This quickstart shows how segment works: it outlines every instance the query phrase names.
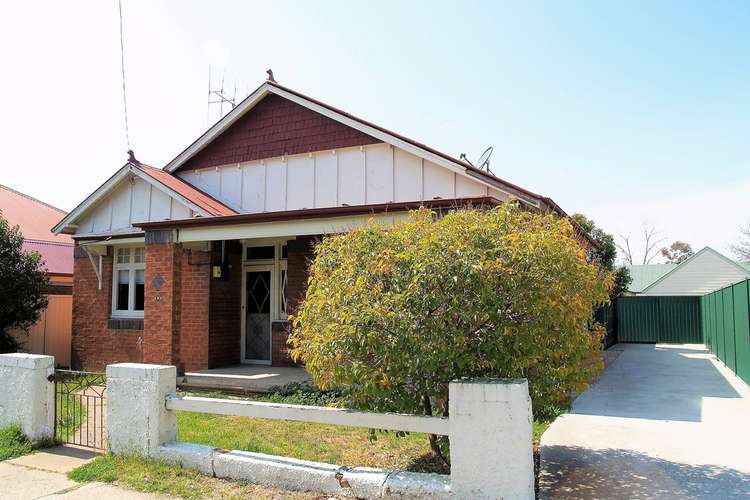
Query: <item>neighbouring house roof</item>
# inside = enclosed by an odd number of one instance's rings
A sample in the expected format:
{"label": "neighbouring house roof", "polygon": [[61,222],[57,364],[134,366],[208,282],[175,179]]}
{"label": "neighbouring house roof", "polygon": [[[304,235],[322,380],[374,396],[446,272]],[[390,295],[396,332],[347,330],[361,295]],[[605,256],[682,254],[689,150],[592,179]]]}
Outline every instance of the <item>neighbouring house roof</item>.
{"label": "neighbouring house roof", "polygon": [[664,264],[629,265],[625,266],[628,270],[632,279],[632,281],[627,290],[634,293],[640,293],[648,286],[675,267],[677,267],[677,264],[664,263]]}
{"label": "neighbouring house roof", "polygon": [[61,243],[48,241],[28,240],[24,240],[23,245],[23,249],[28,252],[35,251],[41,254],[44,260],[48,274],[63,275],[73,275],[73,245],[69,243]]}
{"label": "neighbouring house roof", "polygon": [[11,225],[19,227],[24,238],[23,249],[27,251],[36,251],[41,254],[49,273],[54,274],[73,275],[73,241],[70,236],[63,234],[54,234],[50,229],[66,212],[39,200],[0,184],[0,211],[2,215]]}
{"label": "neighbouring house roof", "polygon": [[750,277],[750,270],[709,247],[704,247],[703,249],[665,273],[643,289],[642,294],[654,296],[673,296],[704,295],[723,287]]}
{"label": "neighbouring house roof", "polygon": [[50,227],[59,221],[67,212],[32,197],[0,184],[0,209],[4,218],[9,221],[11,225],[18,225],[25,239],[45,241],[54,241],[72,244],[72,239],[67,235],[62,234],[56,235],[50,231]]}

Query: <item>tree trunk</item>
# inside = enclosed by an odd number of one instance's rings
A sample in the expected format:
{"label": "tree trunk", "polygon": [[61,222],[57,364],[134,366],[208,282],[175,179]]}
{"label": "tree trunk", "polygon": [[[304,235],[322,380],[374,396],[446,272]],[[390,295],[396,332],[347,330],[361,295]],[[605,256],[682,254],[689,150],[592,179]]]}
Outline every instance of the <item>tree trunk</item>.
{"label": "tree trunk", "polygon": [[[444,455],[440,447],[439,440],[440,436],[433,434],[428,434],[429,441],[431,450],[434,457],[438,458],[442,463],[445,467],[450,467],[450,462]],[[422,399],[425,415],[429,416],[433,415],[431,402],[428,396],[424,395]]]}

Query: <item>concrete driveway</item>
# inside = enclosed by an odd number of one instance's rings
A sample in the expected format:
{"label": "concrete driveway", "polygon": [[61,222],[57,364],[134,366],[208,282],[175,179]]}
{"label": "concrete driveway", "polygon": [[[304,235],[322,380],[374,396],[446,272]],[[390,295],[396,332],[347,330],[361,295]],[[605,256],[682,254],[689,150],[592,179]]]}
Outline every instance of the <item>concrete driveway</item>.
{"label": "concrete driveway", "polygon": [[633,498],[750,499],[750,388],[719,362],[715,361],[702,345],[668,345],[620,344],[609,355],[615,358],[604,371],[599,381],[576,400],[571,413],[559,417],[541,437],[540,497],[553,499],[629,499]]}

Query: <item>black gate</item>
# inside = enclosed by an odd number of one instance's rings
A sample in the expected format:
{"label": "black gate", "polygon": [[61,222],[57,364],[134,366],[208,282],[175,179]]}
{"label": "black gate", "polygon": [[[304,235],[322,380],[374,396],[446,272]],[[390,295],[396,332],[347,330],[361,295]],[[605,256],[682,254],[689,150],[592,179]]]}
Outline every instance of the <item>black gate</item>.
{"label": "black gate", "polygon": [[55,370],[55,439],[61,442],[97,449],[105,449],[106,399],[106,376],[102,373],[62,370]]}

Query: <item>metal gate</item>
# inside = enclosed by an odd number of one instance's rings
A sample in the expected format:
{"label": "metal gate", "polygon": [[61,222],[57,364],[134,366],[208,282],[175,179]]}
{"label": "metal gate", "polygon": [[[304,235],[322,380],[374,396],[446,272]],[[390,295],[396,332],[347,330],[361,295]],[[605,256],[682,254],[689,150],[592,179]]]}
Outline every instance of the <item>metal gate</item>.
{"label": "metal gate", "polygon": [[105,449],[106,399],[106,378],[104,373],[63,370],[55,370],[55,439],[61,442],[97,449]]}

